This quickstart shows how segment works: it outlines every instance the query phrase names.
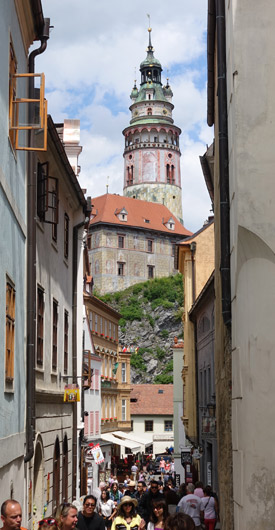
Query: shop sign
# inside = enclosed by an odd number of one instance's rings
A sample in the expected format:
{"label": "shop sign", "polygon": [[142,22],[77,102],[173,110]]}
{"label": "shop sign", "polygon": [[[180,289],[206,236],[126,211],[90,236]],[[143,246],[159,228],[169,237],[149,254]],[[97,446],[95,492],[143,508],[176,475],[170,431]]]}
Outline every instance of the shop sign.
{"label": "shop sign", "polygon": [[64,390],[64,402],[70,402],[68,403],[76,402],[80,402],[80,389],[78,384],[66,384]]}

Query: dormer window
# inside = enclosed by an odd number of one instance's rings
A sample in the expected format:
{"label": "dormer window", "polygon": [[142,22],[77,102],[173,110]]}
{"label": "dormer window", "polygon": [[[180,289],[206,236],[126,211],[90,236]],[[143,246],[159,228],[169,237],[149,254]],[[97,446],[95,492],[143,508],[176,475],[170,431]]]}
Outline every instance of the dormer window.
{"label": "dormer window", "polygon": [[164,224],[166,227],[167,228],[170,230],[175,230],[175,222],[173,218],[172,217],[165,223]]}
{"label": "dormer window", "polygon": [[128,218],[128,213],[124,206],[122,209],[116,211],[115,213],[118,218],[120,221],[127,222]]}

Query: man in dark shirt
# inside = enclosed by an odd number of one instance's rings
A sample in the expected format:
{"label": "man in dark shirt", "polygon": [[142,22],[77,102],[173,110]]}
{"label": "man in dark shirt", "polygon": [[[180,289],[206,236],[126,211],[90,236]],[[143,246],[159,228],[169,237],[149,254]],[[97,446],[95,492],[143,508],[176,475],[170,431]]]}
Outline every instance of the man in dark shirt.
{"label": "man in dark shirt", "polygon": [[97,500],[95,496],[91,495],[87,495],[84,499],[83,504],[83,511],[78,513],[78,521],[76,526],[80,530],[105,530],[105,523],[103,518],[98,514],[95,511]]}
{"label": "man in dark shirt", "polygon": [[158,482],[155,480],[151,480],[150,484],[150,488],[149,491],[144,494],[141,499],[138,508],[138,512],[143,519],[148,523],[152,514],[153,510],[153,503],[154,501],[165,500],[163,493],[160,493],[158,489]]}

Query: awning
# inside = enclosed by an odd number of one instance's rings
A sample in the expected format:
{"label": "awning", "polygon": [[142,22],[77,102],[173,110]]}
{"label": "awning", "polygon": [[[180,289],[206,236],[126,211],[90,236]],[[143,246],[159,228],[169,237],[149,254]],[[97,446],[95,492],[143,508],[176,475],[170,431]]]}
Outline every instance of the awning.
{"label": "awning", "polygon": [[[112,434],[122,439],[126,439],[129,441],[135,442],[141,446],[144,446],[144,448],[148,447],[153,444],[152,433],[148,438],[137,435],[133,433],[133,431],[127,433],[122,431],[116,431],[112,433]],[[144,450],[143,448],[142,451]]]}
{"label": "awning", "polygon": [[137,443],[131,440],[123,438],[125,439],[122,440],[121,438],[117,437],[114,434],[116,433],[107,433],[105,434],[101,434],[101,438],[104,440],[123,447],[127,447],[133,451],[134,452],[140,452],[141,448]]}

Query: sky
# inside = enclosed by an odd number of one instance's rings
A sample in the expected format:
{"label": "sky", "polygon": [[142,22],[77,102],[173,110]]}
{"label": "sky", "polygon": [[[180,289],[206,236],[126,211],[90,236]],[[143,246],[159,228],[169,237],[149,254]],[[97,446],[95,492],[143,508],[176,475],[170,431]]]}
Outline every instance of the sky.
{"label": "sky", "polygon": [[207,126],[206,119],[207,106],[206,97],[207,70],[206,55],[207,0],[175,0],[171,3],[163,0],[129,2],[125,0],[42,0],[44,16],[51,19],[52,28],[46,52],[36,58],[36,72],[45,72],[48,111],[56,123],[62,122],[65,118],[80,119],[82,152],[79,159],[81,170],[79,178],[81,186],[93,197],[106,193],[106,184],[109,183],[109,192],[123,194],[124,140],[122,130],[130,124],[130,94],[136,78],[138,88],[140,83],[139,63],[145,59],[148,40],[149,13],[152,30],[151,34],[155,57],[160,61],[163,69],[162,81],[165,85],[167,76],[173,92],[174,122],[183,131],[180,138],[183,215],[185,227],[194,232],[202,227],[205,220],[212,214],[210,201],[204,180],[199,159],[213,139],[213,130]]}

